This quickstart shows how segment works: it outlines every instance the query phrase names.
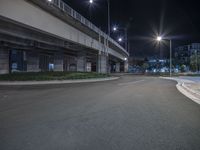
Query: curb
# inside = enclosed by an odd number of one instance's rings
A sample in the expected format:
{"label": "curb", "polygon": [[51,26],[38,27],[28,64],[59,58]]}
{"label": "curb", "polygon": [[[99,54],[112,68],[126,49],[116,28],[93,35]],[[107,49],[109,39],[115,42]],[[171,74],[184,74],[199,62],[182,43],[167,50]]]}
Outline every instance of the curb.
{"label": "curb", "polygon": [[182,83],[182,86],[186,89],[192,93],[200,96],[200,93],[193,90],[189,88],[184,84],[186,83]]}
{"label": "curb", "polygon": [[0,86],[18,86],[33,85],[45,85],[60,84],[66,84],[81,83],[90,83],[97,82],[110,81],[119,79],[121,77],[110,77],[108,78],[91,79],[87,79],[73,80],[63,80],[59,81],[61,80],[44,81],[16,81],[10,82],[8,81],[4,82],[0,82]]}
{"label": "curb", "polygon": [[200,99],[196,97],[192,94],[180,84],[178,83],[176,86],[179,91],[184,95],[189,98],[193,101],[197,103],[198,104],[200,104]]}
{"label": "curb", "polygon": [[166,77],[167,78],[163,77],[161,77],[159,78],[170,80],[177,81],[177,83],[176,87],[179,91],[180,92],[184,95],[198,104],[200,104],[200,98],[199,98],[194,95],[199,95],[200,97],[200,93],[198,93],[193,90],[189,88],[185,85],[184,81],[187,81],[185,82],[189,81],[190,84],[192,81],[186,80],[182,79],[184,80],[172,78]]}

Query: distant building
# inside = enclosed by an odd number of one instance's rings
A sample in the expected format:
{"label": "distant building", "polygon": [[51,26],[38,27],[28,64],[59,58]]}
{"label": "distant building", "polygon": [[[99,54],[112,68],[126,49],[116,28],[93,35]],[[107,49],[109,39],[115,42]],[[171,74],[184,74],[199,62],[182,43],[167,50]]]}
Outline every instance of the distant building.
{"label": "distant building", "polygon": [[181,65],[189,65],[190,63],[190,56],[194,55],[195,54],[200,54],[200,43],[192,43],[192,44],[180,46],[176,48],[175,49],[175,63]]}

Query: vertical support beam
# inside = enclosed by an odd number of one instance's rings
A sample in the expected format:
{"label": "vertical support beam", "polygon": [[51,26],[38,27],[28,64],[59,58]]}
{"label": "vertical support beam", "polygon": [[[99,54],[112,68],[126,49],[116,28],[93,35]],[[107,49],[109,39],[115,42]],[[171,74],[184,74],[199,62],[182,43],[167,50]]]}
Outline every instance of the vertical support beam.
{"label": "vertical support beam", "polygon": [[8,74],[9,72],[9,50],[1,49],[0,50],[0,74]]}
{"label": "vertical support beam", "polygon": [[98,66],[98,73],[108,73],[108,58],[106,54],[104,54],[100,53],[98,56],[98,64],[97,62]]}
{"label": "vertical support beam", "polygon": [[77,71],[80,72],[85,72],[86,70],[86,60],[87,62],[86,58],[86,54],[84,52],[80,52],[79,54],[78,52],[77,61]]}
{"label": "vertical support beam", "polygon": [[108,34],[110,37],[110,30],[111,32],[110,27],[110,0],[107,0],[107,3],[108,7],[107,5],[108,9],[108,13],[107,11],[108,15]]}
{"label": "vertical support beam", "polygon": [[172,40],[170,40],[170,78],[172,75]]}
{"label": "vertical support beam", "polygon": [[124,61],[124,72],[128,72],[128,66],[129,68],[128,64],[128,60]]}
{"label": "vertical support beam", "polygon": [[35,52],[27,52],[27,72],[37,72],[41,71],[39,68],[39,53]]}
{"label": "vertical support beam", "polygon": [[63,65],[64,61],[64,58],[62,57],[64,57],[62,53],[56,53],[54,56],[54,71],[64,71],[64,67],[63,69],[64,65],[64,63]]}

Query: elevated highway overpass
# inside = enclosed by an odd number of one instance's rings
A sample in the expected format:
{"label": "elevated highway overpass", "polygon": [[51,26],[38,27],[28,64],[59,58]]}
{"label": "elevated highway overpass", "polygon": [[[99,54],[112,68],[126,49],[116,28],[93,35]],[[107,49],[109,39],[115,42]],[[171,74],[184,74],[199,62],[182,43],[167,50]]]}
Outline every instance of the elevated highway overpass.
{"label": "elevated highway overpass", "polygon": [[46,71],[54,70],[55,71],[95,71],[101,73],[127,71],[128,66],[127,59],[129,55],[127,51],[110,37],[81,15],[66,4],[61,0],[53,0],[50,2],[46,0],[0,0],[0,74],[9,73],[16,71],[25,71],[29,72]]}

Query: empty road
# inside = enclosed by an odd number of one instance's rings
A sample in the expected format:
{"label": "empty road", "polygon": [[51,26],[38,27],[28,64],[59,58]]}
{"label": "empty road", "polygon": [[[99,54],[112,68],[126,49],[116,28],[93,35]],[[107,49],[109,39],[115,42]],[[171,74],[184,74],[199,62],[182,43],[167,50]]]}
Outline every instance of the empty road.
{"label": "empty road", "polygon": [[127,75],[118,80],[105,82],[74,84],[42,86],[8,87],[0,87],[0,150],[200,150],[200,106],[189,99],[177,91],[176,86],[176,82],[165,80],[155,77],[135,76]]}

